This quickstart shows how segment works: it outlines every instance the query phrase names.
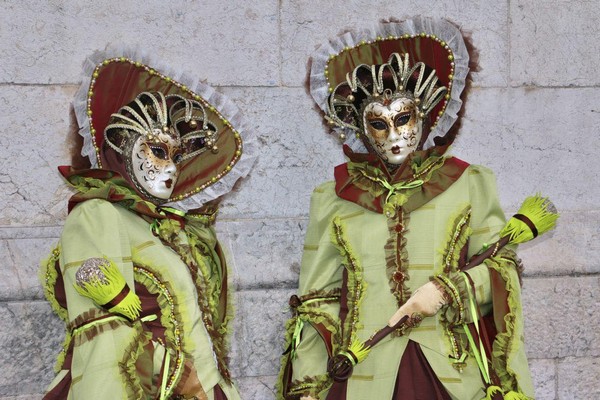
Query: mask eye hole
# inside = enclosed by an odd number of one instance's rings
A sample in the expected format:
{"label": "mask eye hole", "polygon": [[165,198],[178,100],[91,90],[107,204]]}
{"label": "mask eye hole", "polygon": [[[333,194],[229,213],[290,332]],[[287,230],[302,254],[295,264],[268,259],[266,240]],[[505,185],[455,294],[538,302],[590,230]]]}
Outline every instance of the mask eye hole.
{"label": "mask eye hole", "polygon": [[163,160],[167,160],[168,156],[166,150],[159,146],[150,146],[150,148],[154,156],[158,158]]}
{"label": "mask eye hole", "polygon": [[387,125],[383,120],[377,119],[373,120],[370,120],[369,123],[373,129],[378,130],[385,130],[387,127]]}
{"label": "mask eye hole", "polygon": [[401,114],[396,117],[394,123],[395,127],[399,127],[404,125],[408,123],[411,117],[411,114],[409,113],[405,114]]}

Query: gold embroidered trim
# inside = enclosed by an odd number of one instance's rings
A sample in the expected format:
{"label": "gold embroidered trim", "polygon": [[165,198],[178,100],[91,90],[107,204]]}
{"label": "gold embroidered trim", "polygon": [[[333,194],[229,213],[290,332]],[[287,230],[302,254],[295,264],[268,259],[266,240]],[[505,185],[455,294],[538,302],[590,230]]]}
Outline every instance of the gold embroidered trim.
{"label": "gold embroidered trim", "polygon": [[426,182],[430,180],[432,176],[435,171],[443,166],[446,160],[446,158],[442,156],[437,156],[433,155],[426,159],[420,166],[415,163],[412,164],[411,167],[414,173],[414,179],[421,179]]}
{"label": "gold embroidered trim", "polygon": [[342,350],[345,351],[349,348],[355,337],[359,322],[359,317],[360,305],[366,289],[366,284],[363,279],[363,269],[351,248],[345,237],[345,229],[339,217],[335,217],[332,226],[332,240],[334,244],[339,251],[342,259],[342,263],[347,271],[347,302],[348,312],[343,325]]}
{"label": "gold embroidered trim", "polygon": [[327,374],[323,375],[310,377],[306,376],[302,379],[293,381],[288,385],[285,381],[285,372],[288,366],[292,361],[291,357],[292,353],[291,349],[294,344],[294,335],[298,321],[321,324],[331,333],[332,341],[332,349],[333,353],[338,353],[341,340],[339,323],[329,314],[319,309],[316,303],[310,303],[301,305],[295,309],[293,317],[288,320],[286,324],[285,346],[286,350],[281,358],[281,364],[276,386],[276,390],[279,399],[297,399],[299,394],[302,395],[311,394],[314,398],[322,391],[326,389],[332,384],[332,380]]}
{"label": "gold embroidered trim", "polygon": [[143,399],[145,395],[140,378],[137,372],[135,363],[144,350],[145,345],[152,339],[152,333],[144,331],[142,326],[137,320],[137,323],[133,325],[134,331],[134,336],[131,342],[124,351],[122,360],[119,363],[119,368],[124,379],[124,389],[128,396],[128,399],[132,400]]}
{"label": "gold embroidered trim", "polygon": [[409,264],[408,267],[409,270],[422,270],[429,271],[433,270],[434,265],[432,264]]}
{"label": "gold embroidered trim", "polygon": [[155,245],[156,243],[152,241],[146,241],[134,247],[135,250],[140,251],[149,247],[151,247]]}
{"label": "gold embroidered trim", "polygon": [[324,302],[325,303],[339,301],[341,293],[341,288],[334,288],[330,290],[316,290],[314,289],[303,295],[299,297],[303,305],[304,304],[309,301],[311,301],[311,304]]}
{"label": "gold embroidered trim", "polygon": [[[175,361],[171,366],[172,369],[166,385],[167,398],[179,380],[183,369],[183,361],[184,355],[182,350],[184,343],[183,329],[181,327],[179,307],[176,303],[172,294],[173,290],[168,282],[157,273],[143,267],[137,265],[133,267],[136,280],[145,286],[151,293],[159,295],[158,300],[161,311],[161,324],[165,329],[165,337],[168,343],[169,347],[175,350]],[[136,347],[131,347],[132,352]],[[167,347],[164,351],[170,351]]]}
{"label": "gold embroidered trim", "polygon": [[409,215],[400,207],[398,207],[393,217],[387,219],[389,237],[384,247],[386,258],[386,272],[388,279],[391,292],[396,299],[398,307],[405,303],[411,295],[411,293],[406,283],[410,278],[408,270],[408,253],[406,249],[407,240],[405,236],[408,231],[406,227],[409,222]]}
{"label": "gold embroidered trim", "polygon": [[185,232],[189,243],[183,243],[179,235],[181,228],[178,223],[169,219],[160,220],[158,234],[163,244],[171,248],[180,258],[187,267],[197,292],[197,304],[201,312],[203,322],[210,337],[218,368],[225,382],[231,385],[231,378],[227,361],[227,326],[231,316],[227,310],[231,310],[230,297],[228,296],[225,311],[226,315],[221,315],[219,306],[221,293],[220,289],[223,282],[223,277],[213,257],[218,257],[216,253],[211,251],[206,243],[194,233],[194,227],[190,224],[186,225]]}
{"label": "gold embroidered trim", "polygon": [[453,283],[450,275],[456,275],[460,268],[459,263],[462,249],[467,243],[472,231],[469,225],[471,216],[471,210],[470,206],[466,206],[453,218],[448,230],[446,243],[441,252],[441,267],[436,271],[435,275],[442,285],[445,286],[452,298],[452,302],[443,308],[439,314],[439,321],[443,327],[448,340],[448,348],[452,364],[458,371],[462,371],[466,365],[464,358],[465,346],[465,337],[455,330],[456,326],[460,325],[463,315],[463,311],[462,298],[464,298],[464,293],[460,293]]}
{"label": "gold embroidered trim", "polygon": [[434,325],[430,326],[421,326],[413,327],[412,330],[413,332],[418,331],[436,331],[437,329],[438,328]]}
{"label": "gold embroidered trim", "polygon": [[291,383],[291,387],[284,397],[284,399],[293,399],[295,400],[302,396],[307,395],[311,395],[316,398],[320,392],[327,389],[332,383],[330,376],[326,375],[322,375],[311,377],[305,377],[301,380],[297,380]]}
{"label": "gold embroidered trim", "polygon": [[438,377],[438,378],[441,382],[448,383],[462,383],[462,379],[458,378],[446,377]]}
{"label": "gold embroidered trim", "polygon": [[518,271],[520,260],[512,250],[505,248],[500,251],[498,256],[486,261],[488,268],[494,269],[502,278],[505,283],[505,289],[507,293],[507,302],[509,309],[503,319],[506,327],[506,330],[497,334],[492,347],[492,363],[493,369],[497,374],[501,382],[502,387],[505,391],[514,390],[520,391],[517,374],[511,367],[512,361],[512,357],[517,353],[517,349],[522,343],[522,322],[520,324],[516,321],[522,321],[522,313],[520,302],[520,286],[519,282]]}
{"label": "gold embroidered trim", "polygon": [[449,236],[447,240],[446,245],[443,251],[443,259],[442,263],[443,267],[443,272],[447,274],[458,271],[461,251],[467,243],[468,239],[472,232],[472,230],[469,226],[471,215],[471,210],[470,206],[466,206],[454,220],[449,231]]}

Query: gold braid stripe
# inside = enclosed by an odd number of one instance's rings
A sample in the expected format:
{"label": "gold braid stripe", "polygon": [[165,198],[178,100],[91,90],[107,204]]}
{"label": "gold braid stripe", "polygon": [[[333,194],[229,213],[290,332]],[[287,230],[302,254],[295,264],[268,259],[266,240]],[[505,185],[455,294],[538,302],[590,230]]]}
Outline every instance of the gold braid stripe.
{"label": "gold braid stripe", "polygon": [[342,263],[347,271],[347,286],[348,290],[347,295],[348,314],[345,319],[343,328],[342,349],[345,350],[349,348],[356,334],[357,326],[359,319],[359,308],[366,288],[366,284],[363,280],[363,272],[362,267],[354,255],[345,237],[345,230],[339,217],[335,217],[333,221],[332,240],[340,252],[342,259]]}
{"label": "gold braid stripe", "polygon": [[[168,320],[171,324],[171,329],[173,336],[173,343],[176,353],[175,366],[170,376],[166,386],[167,397],[171,392],[179,379],[182,372],[183,362],[183,354],[182,350],[183,336],[183,332],[180,326],[180,323],[176,317],[178,313],[176,309],[176,305],[170,289],[168,283],[163,280],[159,279],[155,273],[138,266],[134,266],[134,272],[139,275],[143,276],[155,285],[155,289],[158,290],[159,295],[165,299],[169,307],[168,315],[161,306],[161,311],[167,318],[161,318],[161,323]],[[168,347],[164,350],[168,352]],[[167,330],[170,327],[166,326]],[[165,335],[166,339],[169,336]]]}

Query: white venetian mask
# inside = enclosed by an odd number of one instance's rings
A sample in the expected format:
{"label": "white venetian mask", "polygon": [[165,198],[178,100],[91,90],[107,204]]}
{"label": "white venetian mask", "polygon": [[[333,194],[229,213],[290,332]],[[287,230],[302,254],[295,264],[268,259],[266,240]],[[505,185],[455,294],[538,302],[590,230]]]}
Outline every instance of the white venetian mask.
{"label": "white venetian mask", "polygon": [[181,151],[179,143],[169,135],[161,133],[156,136],[159,140],[149,140],[144,136],[138,137],[133,146],[131,157],[134,176],[140,186],[150,194],[160,199],[169,199],[172,193],[179,174],[177,164],[182,160]]}
{"label": "white venetian mask", "polygon": [[363,114],[363,121],[364,133],[379,157],[388,164],[399,165],[404,161],[409,154],[415,151],[422,137],[423,121],[419,115],[419,111],[414,100],[409,98],[400,97],[385,105],[377,101],[372,102],[365,107]]}

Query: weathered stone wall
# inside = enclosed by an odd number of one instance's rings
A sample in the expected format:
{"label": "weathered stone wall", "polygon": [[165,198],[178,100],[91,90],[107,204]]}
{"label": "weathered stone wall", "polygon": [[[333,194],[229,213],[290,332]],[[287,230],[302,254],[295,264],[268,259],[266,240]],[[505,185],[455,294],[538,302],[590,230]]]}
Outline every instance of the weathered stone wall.
{"label": "weathered stone wall", "polygon": [[347,27],[373,25],[381,18],[421,14],[450,18],[471,31],[474,43],[480,50],[482,71],[478,73],[461,134],[452,151],[461,158],[491,167],[497,174],[501,201],[507,212],[513,212],[524,196],[539,190],[551,197],[563,215],[556,233],[520,249],[526,265],[523,302],[526,319],[526,341],[538,399],[591,399],[600,396],[600,244],[599,163],[596,153],[600,148],[600,75],[596,73],[600,60],[597,22],[600,18],[600,3],[595,1],[535,0],[339,1],[277,0],[143,1],[0,1],[0,147],[4,152],[0,160],[0,272],[0,399],[37,399],[52,378],[52,367],[63,336],[63,327],[44,299],[37,278],[38,263],[59,237],[69,194],[55,167],[68,162],[66,135],[70,121],[70,103],[80,79],[83,58],[109,43],[138,45],[187,70],[197,71],[242,108],[258,134],[263,149],[252,174],[224,199],[217,230],[229,251],[237,294],[237,316],[233,341],[233,365],[244,399],[272,399],[288,298],[296,286],[310,192],[316,184],[332,178],[332,167],[343,160],[339,145],[324,133],[319,117],[303,87],[306,60],[316,45]]}

